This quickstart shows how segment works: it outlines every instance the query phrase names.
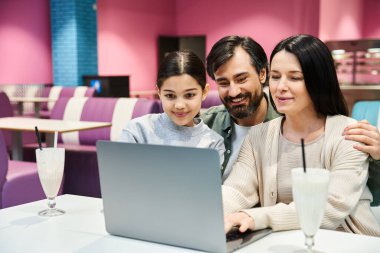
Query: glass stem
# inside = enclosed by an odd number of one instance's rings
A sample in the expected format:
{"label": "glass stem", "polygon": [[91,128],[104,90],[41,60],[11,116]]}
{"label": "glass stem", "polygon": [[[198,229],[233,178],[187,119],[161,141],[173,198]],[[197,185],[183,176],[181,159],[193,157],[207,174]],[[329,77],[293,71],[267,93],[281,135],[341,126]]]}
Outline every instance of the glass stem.
{"label": "glass stem", "polygon": [[54,209],[56,205],[55,197],[51,197],[53,198],[48,198],[48,206],[50,209]]}
{"label": "glass stem", "polygon": [[311,236],[305,235],[305,244],[307,248],[307,249],[308,252],[312,252],[312,248],[314,245],[314,236]]}

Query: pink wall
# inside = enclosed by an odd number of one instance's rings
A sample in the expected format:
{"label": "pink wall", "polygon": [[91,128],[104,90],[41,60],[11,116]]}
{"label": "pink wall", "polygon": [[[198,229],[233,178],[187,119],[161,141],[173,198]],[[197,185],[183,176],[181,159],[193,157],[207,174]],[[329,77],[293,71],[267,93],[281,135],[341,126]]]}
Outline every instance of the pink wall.
{"label": "pink wall", "polygon": [[[200,0],[177,0],[177,33],[181,35],[187,35],[204,34],[207,36],[206,49],[207,54],[215,42],[226,35],[242,35],[251,37],[261,44],[267,53],[269,55],[276,43],[288,36],[300,33],[306,33],[318,35],[319,5],[319,0],[311,0],[307,1],[297,0],[289,0],[285,1],[279,0],[254,1],[250,0],[241,0],[233,2],[229,0],[210,0],[206,1]],[[212,87],[216,86],[211,80],[210,81]]]}
{"label": "pink wall", "polygon": [[363,10],[363,0],[352,0],[348,1],[344,0],[320,0],[320,23],[319,38],[324,41],[331,40],[345,40],[360,39],[362,36]]}
{"label": "pink wall", "polygon": [[319,0],[310,0],[306,1],[298,0],[269,0],[263,1],[241,0],[233,2],[230,0],[194,0],[190,1],[186,0],[177,0],[177,33],[181,35],[202,34],[207,34],[207,52],[211,49],[212,45],[218,40],[224,36],[233,34],[250,36],[257,41],[263,46],[267,53],[270,53],[273,48],[278,41],[288,36],[299,33],[309,33],[314,35],[318,35],[319,6]]}
{"label": "pink wall", "polygon": [[252,37],[262,44],[265,49],[269,54],[276,42],[287,36],[298,33],[307,33],[318,35],[319,5],[319,0],[289,0],[285,1],[279,0],[256,1],[248,0],[239,0],[239,4],[231,5],[231,0],[176,0],[156,1],[142,0],[138,1],[132,0],[98,0],[98,40],[99,74],[106,75],[131,75],[131,90],[137,90],[154,89],[155,77],[157,69],[157,37],[161,34],[198,35],[207,35],[206,52],[210,50],[212,45],[223,36],[232,34],[247,35]]}
{"label": "pink wall", "polygon": [[11,84],[52,83],[51,46],[50,31],[49,0],[36,0],[32,1],[26,0],[0,0],[0,84]]}
{"label": "pink wall", "polygon": [[362,37],[365,38],[375,38],[380,39],[380,1],[378,0],[364,0],[364,8],[363,12],[364,22],[362,28],[363,34],[362,32]]}
{"label": "pink wall", "polygon": [[[108,75],[131,75],[131,90],[143,90],[154,89],[155,77],[157,69],[157,39],[159,35],[199,35],[203,34],[207,36],[206,53],[217,40],[226,35],[234,34],[251,36],[259,42],[269,54],[276,42],[287,36],[298,33],[310,33],[328,39],[380,38],[380,0],[285,0],[238,0],[234,2],[227,0],[161,0],[157,1],[143,0],[98,0],[98,40],[99,74]],[[0,84],[16,83],[23,84],[52,82],[51,48],[49,6],[49,0],[0,0]]]}
{"label": "pink wall", "polygon": [[144,0],[98,0],[98,57],[99,75],[130,75],[131,90],[145,90],[154,89],[156,76],[158,54],[157,47],[158,35],[175,35],[175,0],[162,0],[158,1]]}

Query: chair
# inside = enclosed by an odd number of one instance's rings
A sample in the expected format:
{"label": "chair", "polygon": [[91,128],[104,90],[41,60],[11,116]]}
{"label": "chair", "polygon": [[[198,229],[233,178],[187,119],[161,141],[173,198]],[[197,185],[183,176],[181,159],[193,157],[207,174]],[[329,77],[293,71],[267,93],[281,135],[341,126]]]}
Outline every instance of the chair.
{"label": "chair", "polygon": [[[367,119],[371,125],[377,126],[380,130],[380,101],[359,101],[354,104],[352,111],[352,118],[359,120]],[[373,196],[373,201],[371,204],[374,212],[380,224],[380,206],[376,206],[380,204],[380,168],[376,168],[372,166],[369,171],[369,176],[367,184]]]}
{"label": "chair", "polygon": [[[13,117],[14,115],[12,106],[8,97],[5,92],[0,92],[0,117]],[[11,146],[11,132],[9,131],[3,131],[3,134],[6,145],[8,150],[10,150]]]}
{"label": "chair", "polygon": [[377,126],[379,128],[380,119],[379,115],[380,111],[380,101],[359,101],[354,104],[352,111],[352,118],[359,120],[367,119],[371,125]]}
{"label": "chair", "polygon": [[[12,97],[19,98],[25,97],[30,98],[34,97],[38,97],[42,96],[40,95],[46,85],[47,84],[17,84],[19,85],[13,84],[15,85],[1,85],[0,90],[6,93],[8,97]],[[34,103],[31,102],[23,103],[22,108],[22,115],[19,115],[19,107],[18,102],[12,102],[11,104],[13,113],[16,114],[17,112],[17,116],[21,116],[34,117],[35,113],[34,107]]]}
{"label": "chair", "polygon": [[210,90],[205,99],[202,103],[201,108],[205,109],[209,108],[213,106],[217,106],[222,104],[221,100],[220,99],[219,94],[217,90],[212,90],[211,92]]}
{"label": "chair", "polygon": [[[53,99],[65,98],[76,97],[93,97],[95,94],[95,89],[91,87],[84,86],[70,87],[56,86],[52,86],[54,87],[45,87],[45,88],[42,92],[42,97],[47,97]],[[56,102],[51,102],[47,103],[42,103],[40,113],[40,117],[43,118],[50,118],[51,112]]]}
{"label": "chair", "polygon": [[[58,141],[58,146],[66,148],[65,158],[64,193],[94,197],[101,197],[96,148],[96,140],[102,140],[119,141],[122,130],[129,120],[149,113],[158,113],[160,109],[157,100],[137,98],[108,98],[94,97],[66,98],[58,99],[51,113],[51,119],[59,119],[79,121],[89,121],[112,122],[112,127],[68,133],[59,134]],[[34,161],[35,157],[33,152],[37,145],[33,144],[24,148],[24,158],[30,161]]]}
{"label": "chair", "polygon": [[7,151],[2,132],[0,130],[0,192],[1,190],[0,199],[0,208],[4,208],[39,200],[46,198],[39,180],[36,163],[16,161],[9,160]]}
{"label": "chair", "polygon": [[[14,112],[12,106],[8,97],[5,92],[0,92],[0,117],[12,117],[14,116]],[[35,143],[36,139],[34,133],[27,132],[23,132],[22,134],[23,146],[24,144]],[[11,131],[5,130],[4,129],[3,134],[6,146],[8,151],[11,150],[12,140]]]}
{"label": "chair", "polygon": [[[44,86],[45,85],[22,85],[23,92],[21,93],[22,95],[22,97],[38,97],[41,92]],[[23,103],[23,112],[22,116],[33,117],[35,117],[35,104],[33,103]]]}

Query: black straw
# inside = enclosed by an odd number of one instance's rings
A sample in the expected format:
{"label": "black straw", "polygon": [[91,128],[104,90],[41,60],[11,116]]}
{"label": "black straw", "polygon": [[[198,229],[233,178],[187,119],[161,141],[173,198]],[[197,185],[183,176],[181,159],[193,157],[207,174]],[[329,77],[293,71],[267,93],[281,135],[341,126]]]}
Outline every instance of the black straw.
{"label": "black straw", "polygon": [[39,147],[40,150],[42,151],[41,137],[40,136],[37,126],[35,126],[35,132],[36,134]]}
{"label": "black straw", "polygon": [[304,140],[305,139],[301,138],[301,142],[302,154],[303,165],[304,173],[306,173],[306,166],[305,155]]}

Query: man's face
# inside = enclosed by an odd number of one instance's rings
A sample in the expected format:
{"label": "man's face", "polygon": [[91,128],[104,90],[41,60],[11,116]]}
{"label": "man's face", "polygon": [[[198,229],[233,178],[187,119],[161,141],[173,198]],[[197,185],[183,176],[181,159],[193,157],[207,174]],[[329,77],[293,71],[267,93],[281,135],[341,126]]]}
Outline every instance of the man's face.
{"label": "man's face", "polygon": [[249,54],[241,47],[237,47],[232,58],[227,61],[224,65],[220,66],[214,74],[215,75],[215,79],[218,85],[218,91],[222,102],[232,116],[236,121],[252,116],[256,111],[263,97],[263,83],[265,82],[266,76],[265,69],[261,70],[259,76],[257,73],[255,67],[252,66]]}

